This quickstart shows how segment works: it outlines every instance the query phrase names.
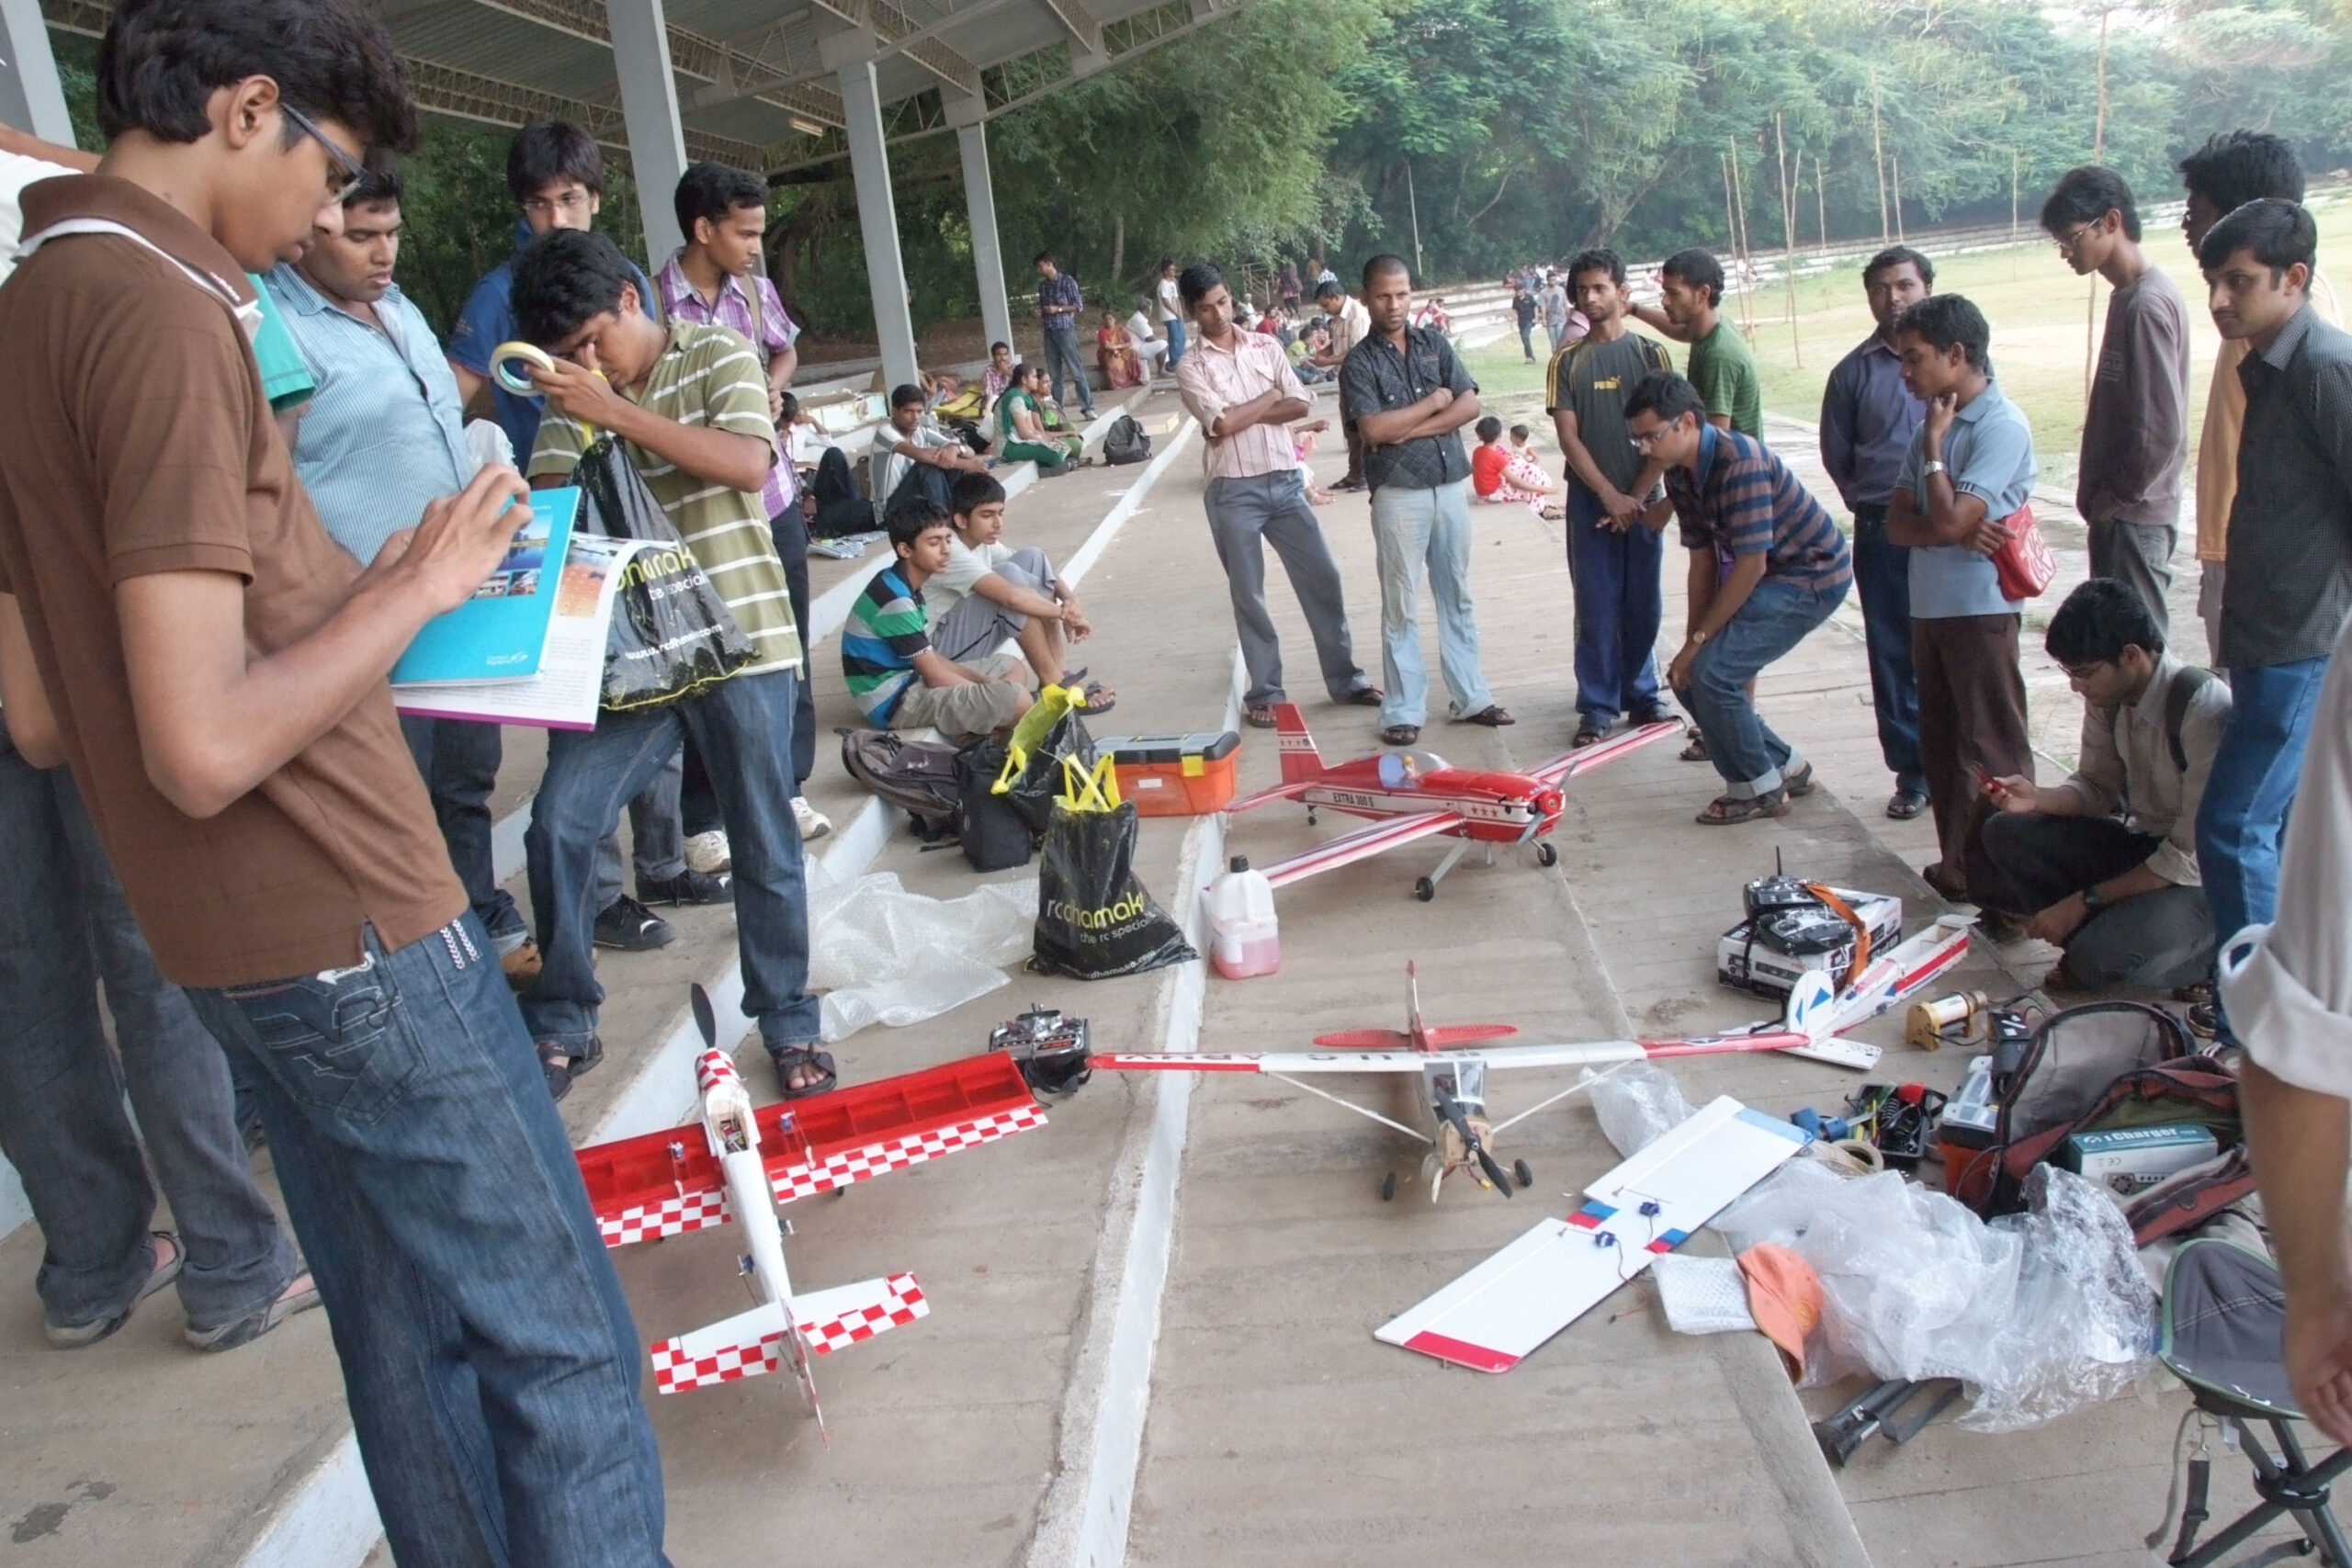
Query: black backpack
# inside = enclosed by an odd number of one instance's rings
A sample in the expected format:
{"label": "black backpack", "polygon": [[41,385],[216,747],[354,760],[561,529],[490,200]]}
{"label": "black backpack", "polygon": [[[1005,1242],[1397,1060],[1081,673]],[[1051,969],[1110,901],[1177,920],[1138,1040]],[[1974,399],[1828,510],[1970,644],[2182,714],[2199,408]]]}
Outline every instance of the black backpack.
{"label": "black backpack", "polygon": [[1108,465],[1122,466],[1144,462],[1151,456],[1151,440],[1133,415],[1122,414],[1111,426],[1106,434],[1102,449],[1103,461]]}
{"label": "black backpack", "polygon": [[960,796],[956,748],[946,743],[912,739],[889,730],[842,729],[842,767],[852,777],[887,803],[908,811],[915,831],[926,843],[935,844],[956,836],[960,824]]}
{"label": "black backpack", "polygon": [[1036,840],[1009,795],[998,795],[993,788],[1008,757],[1004,740],[990,735],[970,742],[957,752],[956,765],[961,811],[960,844],[965,856],[977,872],[992,872],[1024,865],[1032,859]]}

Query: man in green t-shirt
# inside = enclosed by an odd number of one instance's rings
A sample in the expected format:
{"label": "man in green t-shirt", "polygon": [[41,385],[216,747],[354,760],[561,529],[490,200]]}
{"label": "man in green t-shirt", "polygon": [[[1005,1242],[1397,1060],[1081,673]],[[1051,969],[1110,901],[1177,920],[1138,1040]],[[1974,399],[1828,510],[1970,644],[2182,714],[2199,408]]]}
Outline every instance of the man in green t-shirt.
{"label": "man in green t-shirt", "polygon": [[1687,378],[1699,392],[1711,423],[1758,440],[1763,438],[1760,378],[1753,355],[1739,330],[1720,312],[1726,278],[1719,260],[1709,251],[1691,247],[1668,257],[1660,269],[1661,307],[1634,306],[1634,316],[1670,338],[1690,344]]}

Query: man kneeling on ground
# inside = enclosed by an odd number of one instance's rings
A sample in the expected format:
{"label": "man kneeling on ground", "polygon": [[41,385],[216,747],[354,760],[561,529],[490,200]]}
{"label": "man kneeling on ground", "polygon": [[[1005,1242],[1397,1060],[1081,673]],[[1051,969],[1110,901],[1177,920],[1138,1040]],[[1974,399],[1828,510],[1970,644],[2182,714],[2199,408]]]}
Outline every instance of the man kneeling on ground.
{"label": "man kneeling on ground", "polygon": [[1085,714],[1108,712],[1114,704],[1114,693],[1067,666],[1066,647],[1091,635],[1091,626],[1073,589],[1057,575],[1048,558],[1036,547],[1013,547],[1001,542],[1009,497],[991,474],[958,474],[952,490],[953,541],[947,568],[925,582],[931,644],[952,663],[981,659],[1012,637],[1040,683],[1082,685],[1086,692]]}
{"label": "man kneeling on ground", "polygon": [[948,570],[956,538],[948,510],[924,498],[902,502],[886,518],[886,529],[897,560],[875,575],[849,610],[840,646],[846,685],[866,718],[879,728],[911,729],[932,727],[958,740],[988,734],[1012,724],[1032,704],[1033,673],[1018,656],[989,652],[965,665],[949,659],[933,643],[922,588]]}
{"label": "man kneeling on ground", "polygon": [[2120,581],[2094,578],[2075,589],[2052,617],[2044,644],[2086,703],[2077,769],[2064,783],[2041,790],[2022,775],[1996,779],[1990,792],[2001,809],[1984,827],[1970,885],[1985,909],[2025,919],[2027,934],[2064,947],[2063,964],[2045,983],[2072,988],[2166,987],[2198,982],[2211,972],[2216,938],[2201,885],[2195,837],[2196,812],[2233,706],[2228,685],[2171,655],[2142,597]]}
{"label": "man kneeling on ground", "polygon": [[1849,547],[1825,509],[1762,443],[1712,423],[1693,385],[1670,372],[1651,372],[1638,382],[1625,405],[1633,444],[1651,462],[1664,465],[1667,498],[1644,509],[1644,524],[1662,530],[1670,507],[1679,517],[1688,561],[1689,631],[1666,676],[1699,723],[1708,757],[1726,784],[1724,792],[1696,818],[1703,825],[1725,825],[1788,814],[1790,798],[1811,792],[1815,771],[1758,716],[1749,689],[1758,672],[1792,649],[1834,612],[1852,582]]}

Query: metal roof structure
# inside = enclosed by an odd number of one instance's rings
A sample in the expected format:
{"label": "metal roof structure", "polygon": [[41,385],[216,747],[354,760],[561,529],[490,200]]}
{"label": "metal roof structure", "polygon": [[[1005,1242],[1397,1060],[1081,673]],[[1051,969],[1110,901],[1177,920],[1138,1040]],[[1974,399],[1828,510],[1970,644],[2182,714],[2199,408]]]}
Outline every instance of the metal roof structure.
{"label": "metal roof structure", "polygon": [[[947,105],[961,100],[973,105],[957,122],[996,116],[1234,10],[1242,0],[667,0],[667,48],[687,153],[766,173],[845,152],[846,107],[823,47],[835,35],[861,34],[870,40],[887,129],[893,140],[948,128]],[[411,71],[421,106],[441,114],[505,127],[539,118],[571,118],[618,150],[628,146],[610,18],[605,0],[365,0],[390,28]],[[113,11],[107,0],[40,0],[51,28],[99,36]]]}

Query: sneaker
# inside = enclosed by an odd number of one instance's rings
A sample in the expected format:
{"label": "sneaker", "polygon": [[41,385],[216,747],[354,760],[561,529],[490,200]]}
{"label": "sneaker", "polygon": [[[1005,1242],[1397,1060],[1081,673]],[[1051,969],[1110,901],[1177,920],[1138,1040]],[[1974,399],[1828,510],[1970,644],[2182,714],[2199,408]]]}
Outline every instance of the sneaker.
{"label": "sneaker", "polygon": [[676,930],[632,897],[623,895],[597,915],[594,927],[594,940],[595,946],[628,952],[645,952],[665,947],[676,940]]}
{"label": "sneaker", "polygon": [[714,875],[729,872],[731,867],[731,853],[727,833],[719,829],[688,836],[683,845],[683,858],[690,870]]}
{"label": "sneaker", "polygon": [[673,877],[654,879],[639,876],[637,886],[638,898],[642,904],[663,906],[725,904],[732,900],[731,874],[707,874],[689,868]]}
{"label": "sneaker", "polygon": [[249,1314],[209,1329],[199,1329],[191,1324],[184,1330],[184,1337],[192,1348],[208,1352],[225,1351],[251,1342],[277,1327],[288,1317],[320,1305],[320,1294],[311,1273],[304,1269],[271,1302]]}
{"label": "sneaker", "polygon": [[86,1347],[112,1335],[129,1321],[139,1302],[171,1284],[179,1276],[185,1262],[185,1252],[175,1232],[158,1231],[151,1233],[150,1246],[155,1258],[149,1276],[131,1303],[116,1314],[79,1325],[64,1325],[44,1315],[43,1331],[47,1341],[55,1348],[71,1349]]}
{"label": "sneaker", "polygon": [[811,806],[803,796],[794,796],[792,804],[800,836],[804,841],[819,840],[831,831],[831,820]]}

